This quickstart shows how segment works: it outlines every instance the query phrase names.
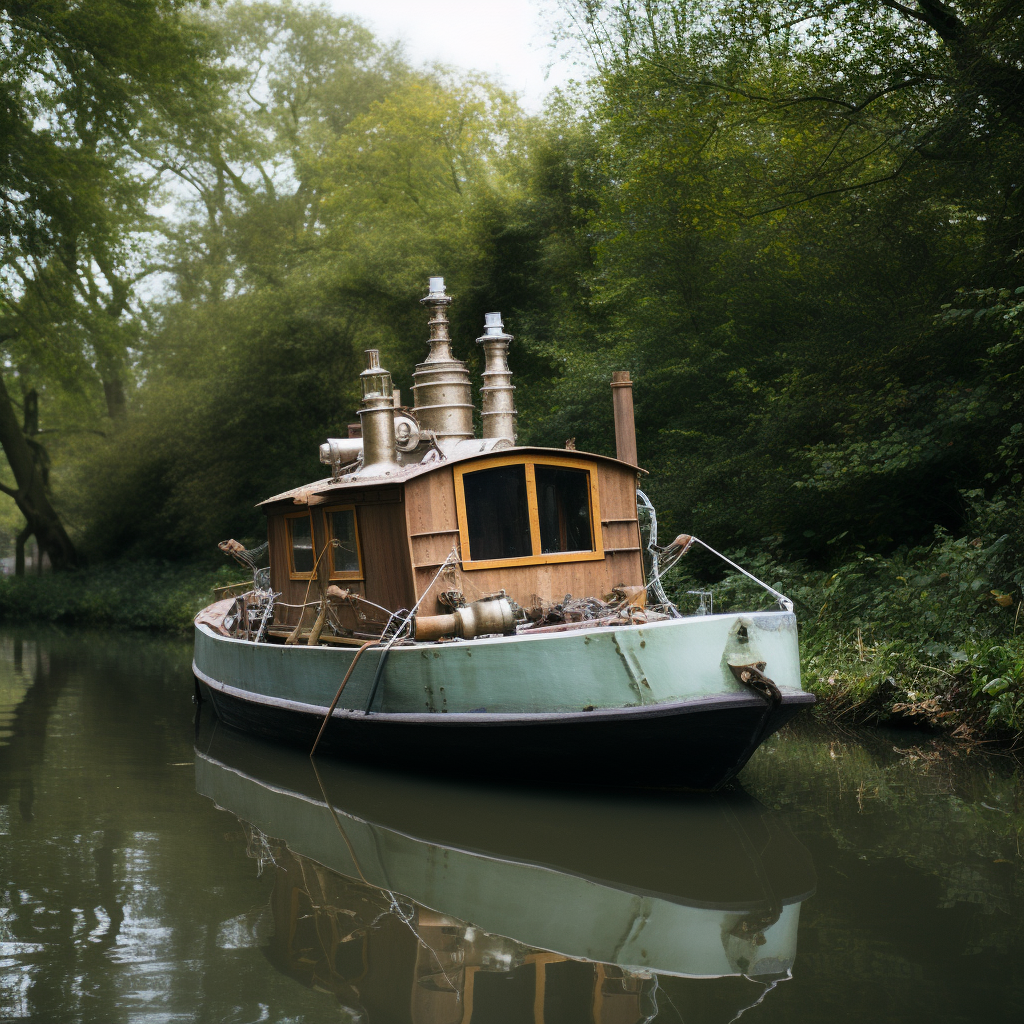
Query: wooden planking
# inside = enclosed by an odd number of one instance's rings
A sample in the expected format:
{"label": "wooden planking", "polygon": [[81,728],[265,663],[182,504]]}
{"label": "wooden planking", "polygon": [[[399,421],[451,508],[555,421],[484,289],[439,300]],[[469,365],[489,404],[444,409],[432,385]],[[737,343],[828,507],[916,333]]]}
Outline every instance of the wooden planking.
{"label": "wooden planking", "polygon": [[[644,578],[637,523],[635,471],[611,463],[597,462],[604,546],[620,550],[610,551],[601,560],[467,570],[460,568],[468,601],[504,589],[521,605],[530,606],[542,601],[559,601],[569,592],[575,597],[602,596],[618,585],[642,585]],[[406,484],[406,517],[411,558],[415,573],[417,598],[428,587],[456,538],[451,531],[458,530],[454,477],[450,467],[439,467],[437,471],[417,478]],[[428,594],[420,607],[424,614],[436,614],[442,610],[433,596]]]}
{"label": "wooden planking", "polygon": [[[361,503],[357,510],[359,535],[365,581],[339,580],[337,585],[363,595],[381,606],[394,610],[410,606],[415,601],[405,528],[404,505],[385,491],[381,504]],[[269,515],[268,525],[271,542],[271,578],[274,591],[280,593],[280,602],[297,605],[306,601],[308,580],[290,580],[288,570],[289,558],[287,529],[283,515]],[[326,538],[326,525],[322,510],[314,507],[311,511],[318,555]],[[275,624],[295,625],[302,610],[277,606],[274,617]],[[324,587],[328,585],[328,555],[321,562]],[[319,591],[315,580],[308,592],[310,602],[318,599]]]}
{"label": "wooden planking", "polygon": [[639,542],[636,523],[616,522],[614,523],[607,523],[602,526],[604,546],[606,550],[615,548],[620,549],[630,548],[639,550]]}
{"label": "wooden planking", "polygon": [[[460,549],[453,474],[451,467],[444,466],[436,471],[414,479],[406,484],[406,522],[409,538],[409,548],[411,563],[414,568],[416,598],[423,594],[431,584],[438,570],[453,548]],[[420,606],[423,613],[435,613],[443,610],[432,596],[428,596]]]}
{"label": "wooden planking", "polygon": [[390,610],[411,607],[415,600],[407,534],[405,508],[402,503],[387,502],[377,505],[369,504],[359,507],[358,514],[365,580],[365,597]]}

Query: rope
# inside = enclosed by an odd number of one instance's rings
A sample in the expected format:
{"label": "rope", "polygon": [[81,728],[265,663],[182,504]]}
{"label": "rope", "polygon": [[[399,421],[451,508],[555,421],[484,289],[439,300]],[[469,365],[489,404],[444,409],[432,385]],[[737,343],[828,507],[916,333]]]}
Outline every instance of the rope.
{"label": "rope", "polygon": [[[308,602],[309,595],[313,580],[317,579],[319,589],[318,567],[323,557],[332,546],[333,541],[325,546],[316,559],[312,573],[307,584],[307,589],[302,606],[303,610],[304,608],[313,604],[317,604],[322,602]],[[304,615],[300,613],[299,619],[293,631],[286,640],[286,644],[292,644],[296,643],[300,632]]]}
{"label": "rope", "polygon": [[371,640],[366,642],[358,649],[348,669],[328,710],[309,755],[312,760],[315,752],[328,723],[339,701],[343,691],[364,651],[368,648],[378,644],[379,640]]}
{"label": "rope", "polygon": [[[678,548],[675,555],[647,584],[648,589],[660,584],[661,578],[675,566],[688,549],[691,543],[697,543],[773,595],[784,611],[793,612],[793,601],[703,541],[694,536],[690,536],[688,543]],[[672,550],[671,544],[668,548],[661,549],[665,555]]]}
{"label": "rope", "polygon": [[794,607],[792,600],[762,581],[746,570],[698,538],[692,537],[693,541],[699,544],[707,550],[721,559],[738,571],[752,580],[774,596],[785,611],[792,612]]}

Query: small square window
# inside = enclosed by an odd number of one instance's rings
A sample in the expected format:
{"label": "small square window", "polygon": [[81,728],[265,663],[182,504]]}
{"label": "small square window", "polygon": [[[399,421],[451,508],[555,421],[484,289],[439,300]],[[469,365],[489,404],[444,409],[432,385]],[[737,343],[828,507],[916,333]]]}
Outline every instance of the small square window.
{"label": "small square window", "polygon": [[338,542],[337,546],[332,545],[331,551],[332,567],[332,574],[349,578],[360,576],[361,571],[358,544],[358,537],[356,525],[356,513],[354,508],[334,509],[327,512],[329,537]]}
{"label": "small square window", "polygon": [[292,517],[288,519],[290,547],[291,551],[291,568],[293,574],[309,574],[313,572],[315,563],[313,549],[311,525],[309,515]]}

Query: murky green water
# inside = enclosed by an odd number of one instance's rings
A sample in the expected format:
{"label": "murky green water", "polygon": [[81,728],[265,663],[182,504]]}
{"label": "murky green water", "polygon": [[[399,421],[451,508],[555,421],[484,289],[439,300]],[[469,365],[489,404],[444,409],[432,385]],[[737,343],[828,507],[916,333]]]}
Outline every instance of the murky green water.
{"label": "murky green water", "polygon": [[305,756],[250,741],[195,713],[188,644],[133,637],[6,630],[0,638],[0,1019],[39,1021],[368,1022],[607,1024],[753,1021],[1018,1021],[1024,1006],[1024,878],[1020,848],[1024,789],[1007,758],[969,756],[912,733],[874,732],[822,735],[806,728],[775,738],[743,773],[743,790],[713,798],[653,794],[516,791],[474,785],[471,764],[464,784],[414,779],[321,761],[318,774]]}

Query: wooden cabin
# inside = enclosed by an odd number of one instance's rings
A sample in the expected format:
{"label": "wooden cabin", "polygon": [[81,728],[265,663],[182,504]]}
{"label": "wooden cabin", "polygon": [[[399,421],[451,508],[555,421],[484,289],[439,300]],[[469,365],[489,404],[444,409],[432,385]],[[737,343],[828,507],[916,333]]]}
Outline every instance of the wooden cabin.
{"label": "wooden cabin", "polygon": [[[466,364],[452,355],[446,312],[450,301],[441,278],[430,278],[430,292],[421,302],[429,308],[430,354],[414,371],[414,407],[403,407],[376,350],[368,350],[356,438],[330,439],[321,447],[321,461],[332,465],[332,477],[270,498],[261,505],[267,515],[272,589],[281,596],[275,601],[273,636],[298,623],[303,606],[321,599],[332,585],[360,599],[333,600],[347,634],[377,637],[391,613],[420,604],[418,613],[428,616],[450,610],[452,597],[469,603],[502,591],[524,609],[559,602],[565,597],[601,597],[619,587],[645,584],[636,502],[637,465],[629,373],[615,373],[612,383],[618,459],[576,451],[516,446],[514,392],[506,356],[513,337],[505,333],[500,313],[485,314],[485,332],[477,341],[486,356],[481,393],[482,437],[475,437],[473,394]],[[460,564],[437,574],[454,548]]]}
{"label": "wooden cabin", "polygon": [[[468,602],[503,590],[523,608],[561,601],[567,593],[575,597],[604,596],[616,587],[644,584],[636,499],[637,467],[613,459],[581,452],[539,448],[509,448],[502,452],[406,468],[393,482],[323,481],[269,499],[261,505],[267,516],[272,589],[281,596],[275,608],[275,623],[292,626],[298,621],[299,607],[333,584],[360,595],[389,612],[411,607],[423,596],[420,611],[425,615],[446,611],[436,596],[449,588],[444,578],[434,579],[454,546],[460,558],[461,589]],[[344,625],[362,634],[358,619]],[[382,612],[377,618],[382,626],[388,616]]]}

